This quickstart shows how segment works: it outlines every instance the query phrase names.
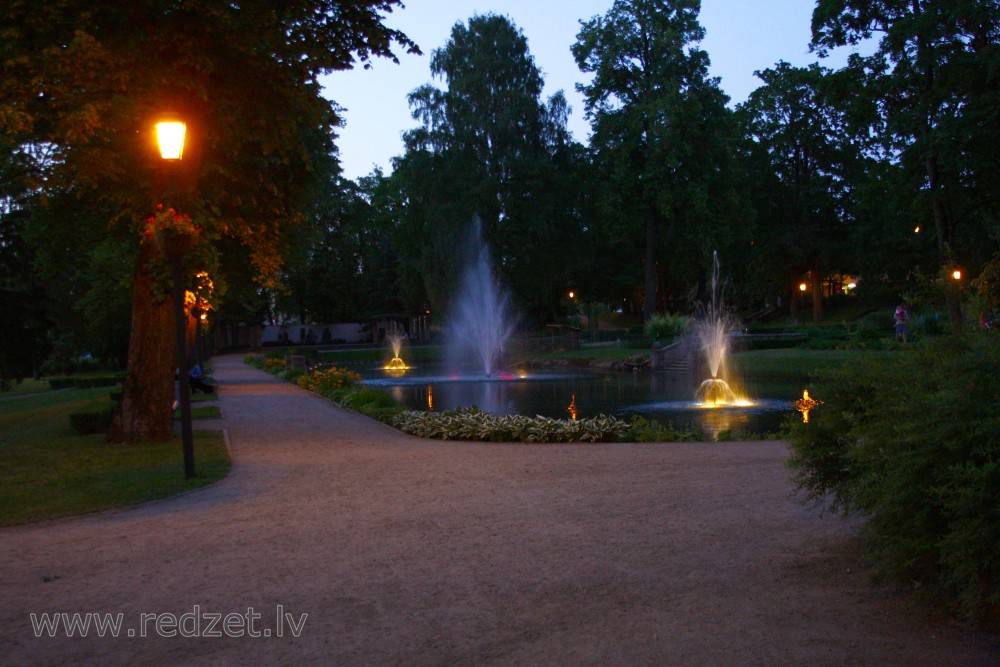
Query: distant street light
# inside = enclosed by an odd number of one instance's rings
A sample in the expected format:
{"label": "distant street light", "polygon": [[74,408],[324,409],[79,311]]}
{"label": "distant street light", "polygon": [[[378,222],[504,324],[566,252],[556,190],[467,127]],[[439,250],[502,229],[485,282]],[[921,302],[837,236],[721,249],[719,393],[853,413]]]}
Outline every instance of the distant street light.
{"label": "distant street light", "polygon": [[[183,257],[188,245],[181,239],[174,239],[181,242],[164,245],[164,251],[171,262],[175,311],[178,399],[181,415],[182,448],[185,477],[189,479],[195,476],[192,423],[189,378],[189,367],[186,348],[186,318],[184,310],[185,300],[183,281]],[[182,159],[186,132],[186,124],[173,118],[156,123],[157,141],[162,159],[166,162],[177,162]]]}
{"label": "distant street light", "polygon": [[957,281],[961,280],[962,276],[962,271],[955,269],[952,274],[952,278]]}
{"label": "distant street light", "polygon": [[807,290],[808,287],[806,283],[801,283],[799,286],[799,290],[802,292],[808,291]]}

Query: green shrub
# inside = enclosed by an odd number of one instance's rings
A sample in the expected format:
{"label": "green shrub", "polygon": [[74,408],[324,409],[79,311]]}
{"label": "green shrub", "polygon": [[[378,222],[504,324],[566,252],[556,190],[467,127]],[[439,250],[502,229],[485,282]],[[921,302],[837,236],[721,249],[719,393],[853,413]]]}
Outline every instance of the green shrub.
{"label": "green shrub", "polygon": [[651,339],[672,339],[683,335],[690,328],[691,320],[689,317],[667,313],[653,315],[645,324],[645,336]]}
{"label": "green shrub", "polygon": [[1000,382],[1000,343],[992,336],[947,337],[911,346],[894,364],[858,363],[827,375],[811,394],[824,403],[811,412],[809,424],[791,422],[787,430],[793,452],[790,462],[798,486],[808,498],[835,510],[866,515],[865,543],[876,578],[929,592],[967,619],[981,619],[1000,611]]}
{"label": "green shrub", "polygon": [[275,375],[286,369],[286,364],[283,358],[266,357],[262,360],[260,368]]}
{"label": "green shrub", "polygon": [[307,371],[299,368],[294,368],[296,369],[281,370],[276,373],[277,376],[285,381],[297,383],[298,378],[304,375],[306,375]]}
{"label": "green shrub", "polygon": [[369,387],[357,387],[342,393],[342,396],[333,399],[343,406],[380,421],[387,422],[393,417],[405,410],[393,397],[383,390]]}
{"label": "green shrub", "polygon": [[894,321],[892,312],[886,311],[878,311],[869,314],[858,320],[856,329],[855,338],[859,340],[869,341],[878,339],[885,336],[894,335]]}
{"label": "green shrub", "polygon": [[421,437],[448,440],[460,440],[494,442],[551,443],[584,442],[612,442],[620,440],[627,430],[627,424],[615,418],[603,415],[588,419],[568,420],[512,415],[498,416],[483,412],[473,406],[440,412],[405,411],[393,417],[389,423],[404,432]]}
{"label": "green shrub", "polygon": [[107,432],[110,428],[114,417],[115,411],[115,407],[110,407],[100,411],[93,411],[69,414],[70,425],[77,434],[82,435],[89,435]]}
{"label": "green shrub", "polygon": [[361,379],[359,374],[342,368],[332,367],[325,369],[317,370],[301,375],[295,380],[298,385],[311,391],[326,395],[331,391],[348,387],[352,387],[360,383]]}
{"label": "green shrub", "polygon": [[928,312],[911,319],[909,325],[911,334],[915,334],[929,336],[937,336],[942,335],[946,332],[948,325],[948,319],[937,312]]}
{"label": "green shrub", "polygon": [[668,442],[699,441],[704,439],[701,435],[690,429],[678,431],[671,425],[664,425],[657,421],[640,416],[635,416],[630,420],[628,429],[625,435],[625,440],[637,442]]}

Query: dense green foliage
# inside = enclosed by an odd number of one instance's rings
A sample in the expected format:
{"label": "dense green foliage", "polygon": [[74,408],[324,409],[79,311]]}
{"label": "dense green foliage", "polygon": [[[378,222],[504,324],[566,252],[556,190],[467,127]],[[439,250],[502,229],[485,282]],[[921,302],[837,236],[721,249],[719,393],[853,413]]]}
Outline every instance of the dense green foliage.
{"label": "dense green foliage", "polygon": [[[726,297],[744,313],[778,302],[785,313],[811,303],[816,320],[833,298],[824,288],[848,275],[861,277],[859,293],[877,300],[916,296],[953,317],[970,294],[939,279],[942,266],[961,265],[969,279],[982,275],[997,251],[999,158],[991,146],[1000,128],[998,6],[985,0],[818,0],[813,19],[813,46],[820,55],[872,38],[841,70],[779,62],[758,73],[762,86],[734,111],[712,77],[695,0],[616,0],[603,15],[584,19],[572,52],[588,82],[580,86],[593,133],[588,147],[572,140],[565,127],[570,110],[561,92],[542,100],[543,80],[522,31],[507,17],[486,13],[455,24],[448,40],[432,52],[429,83],[409,95],[416,121],[389,176],[378,171],[353,183],[338,174],[335,149],[336,105],[320,96],[317,74],[415,45],[382,24],[382,14],[400,7],[395,0],[308,2],[274,12],[257,3],[203,1],[185,4],[104,2],[96,9],[79,2],[4,4],[0,117],[0,304],[19,326],[0,331],[0,382],[30,374],[51,354],[67,364],[86,351],[120,367],[128,340],[129,278],[136,262],[136,233],[164,186],[144,130],[155,111],[166,105],[191,116],[190,172],[175,189],[205,233],[196,261],[214,272],[218,321],[233,323],[350,321],[384,313],[431,313],[444,321],[460,265],[461,240],[475,217],[481,221],[501,275],[531,326],[567,315],[566,291],[613,310],[690,312],[704,293],[710,252],[717,248],[732,286]],[[996,311],[996,280],[977,281],[973,316]],[[246,95],[247,79],[262,94]]]}
{"label": "dense green foliage", "polygon": [[861,213],[856,185],[866,179],[870,136],[852,127],[849,109],[838,103],[849,78],[817,66],[797,69],[781,61],[775,67],[756,74],[764,83],[738,108],[747,147],[748,175],[756,186],[752,189],[755,210],[767,211],[768,219],[760,225],[766,229],[767,243],[753,245],[754,262],[769,280],[760,285],[758,296],[775,300],[782,292],[777,286],[793,285],[802,276],[814,276],[808,283],[812,291],[813,319],[822,320],[822,278],[832,274],[858,270],[859,260],[848,243],[857,218]]}
{"label": "dense green foliage", "polygon": [[[821,52],[875,38],[878,46],[871,56],[852,55],[850,69],[854,74],[849,95],[868,103],[868,113],[861,116],[901,170],[896,195],[925,229],[934,229],[939,264],[930,273],[946,272],[957,262],[970,262],[981,268],[995,250],[995,245],[979,245],[992,232],[996,241],[1000,156],[993,148],[1000,125],[1000,4],[992,0],[817,0],[812,23],[813,43]],[[948,290],[946,297],[953,327],[962,320],[960,295]]]}
{"label": "dense green foliage", "polygon": [[[574,184],[576,152],[566,129],[567,102],[560,92],[544,102],[541,98],[543,81],[523,34],[508,18],[487,13],[456,24],[447,43],[431,54],[431,74],[445,83],[443,89],[428,83],[409,94],[410,107],[419,126],[405,134],[406,153],[398,159],[392,181],[397,196],[380,201],[384,205],[406,202],[396,213],[396,241],[402,302],[410,309],[446,312],[459,277],[465,253],[463,239],[469,239],[474,220],[480,223],[484,238],[491,244],[497,270],[518,296],[523,311],[540,319],[550,317],[564,290],[569,284],[581,226],[573,204],[578,192]],[[555,246],[563,251],[550,253]]]}
{"label": "dense green foliage", "polygon": [[982,619],[1000,610],[1000,385],[995,381],[1000,371],[1000,343],[992,336],[940,337],[895,356],[893,363],[854,363],[826,376],[811,394],[824,402],[811,412],[809,424],[794,423],[790,433],[796,482],[807,498],[833,509],[867,516],[866,542],[875,575],[905,587],[914,586],[945,599],[967,618]]}
{"label": "dense green foliage", "polygon": [[703,440],[703,435],[690,430],[678,430],[668,425],[636,415],[629,420],[629,427],[624,437],[627,441],[644,442],[674,442],[697,441]]}
{"label": "dense green foliage", "polygon": [[690,329],[692,322],[691,318],[686,316],[668,313],[657,314],[646,320],[644,327],[645,333],[647,338],[655,340],[669,340],[682,335]]}
{"label": "dense green foliage", "polygon": [[[333,129],[339,123],[334,102],[322,96],[319,75],[379,56],[394,58],[394,46],[417,50],[403,34],[383,26],[384,14],[400,4],[398,0],[315,0],[276,6],[251,0],[220,3],[213,0],[91,3],[77,0],[41,4],[15,0],[0,5],[0,212],[4,238],[0,251],[7,260],[9,235],[25,239],[32,253],[30,272],[19,269],[9,282],[15,294],[32,287],[52,301],[48,315],[59,322],[44,328],[63,335],[72,352],[105,352],[121,360],[124,337],[129,336],[128,371],[122,410],[110,437],[124,441],[170,436],[164,397],[177,360],[171,357],[169,271],[148,225],[156,203],[165,202],[191,218],[193,247],[187,252],[180,278],[192,292],[196,273],[211,272],[220,296],[229,283],[274,284],[289,245],[299,238],[318,191],[336,170]],[[153,125],[165,113],[177,114],[188,126],[183,159],[167,166],[156,151]],[[43,319],[26,311],[14,331],[29,364],[41,354],[35,330]],[[8,357],[8,336],[0,337],[0,360]],[[103,342],[85,324],[103,323]],[[2,377],[25,372],[4,362]],[[130,303],[132,312],[130,335],[123,327]]]}
{"label": "dense green foliage", "polygon": [[547,443],[592,442],[618,442],[627,432],[628,424],[613,417],[604,416],[575,420],[509,415],[499,416],[484,412],[473,406],[438,412],[406,411],[390,419],[389,423],[404,432],[422,437],[435,439],[494,442]]}
{"label": "dense green foliage", "polygon": [[736,242],[749,240],[744,223],[751,217],[735,174],[736,125],[717,80],[708,76],[709,55],[696,45],[705,35],[697,17],[701,3],[694,0],[616,0],[606,14],[583,22],[572,52],[582,72],[594,74],[590,83],[577,86],[585,96],[586,113],[593,126],[591,149],[596,156],[595,165],[608,184],[603,194],[618,212],[616,223],[627,227],[631,247],[644,247],[644,254],[631,257],[631,263],[644,266],[642,303],[645,320],[664,305],[679,301],[678,287],[707,275],[713,248],[731,248]]}

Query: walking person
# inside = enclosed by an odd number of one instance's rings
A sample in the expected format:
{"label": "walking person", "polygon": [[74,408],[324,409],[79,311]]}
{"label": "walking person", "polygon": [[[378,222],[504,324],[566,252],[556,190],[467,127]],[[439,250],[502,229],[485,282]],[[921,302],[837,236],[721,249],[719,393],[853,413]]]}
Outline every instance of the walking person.
{"label": "walking person", "polygon": [[908,312],[905,303],[901,303],[895,311],[894,316],[896,340],[901,341],[905,344],[907,343],[908,333],[908,328],[907,324],[908,318]]}

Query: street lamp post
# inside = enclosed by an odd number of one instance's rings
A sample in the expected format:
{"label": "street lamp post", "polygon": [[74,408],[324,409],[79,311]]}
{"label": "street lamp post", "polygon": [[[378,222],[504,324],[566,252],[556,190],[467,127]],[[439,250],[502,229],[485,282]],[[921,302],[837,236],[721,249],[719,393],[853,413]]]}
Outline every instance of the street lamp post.
{"label": "street lamp post", "polygon": [[[182,446],[185,478],[189,479],[195,476],[190,391],[188,379],[190,370],[187,357],[186,342],[186,319],[184,310],[183,257],[186,251],[185,243],[176,243],[171,246],[165,246],[164,251],[171,263],[175,311],[178,397],[181,414],[181,424]],[[176,120],[157,122],[157,140],[162,158],[172,170],[176,165],[170,164],[180,161],[183,155],[186,127],[184,123]]]}

